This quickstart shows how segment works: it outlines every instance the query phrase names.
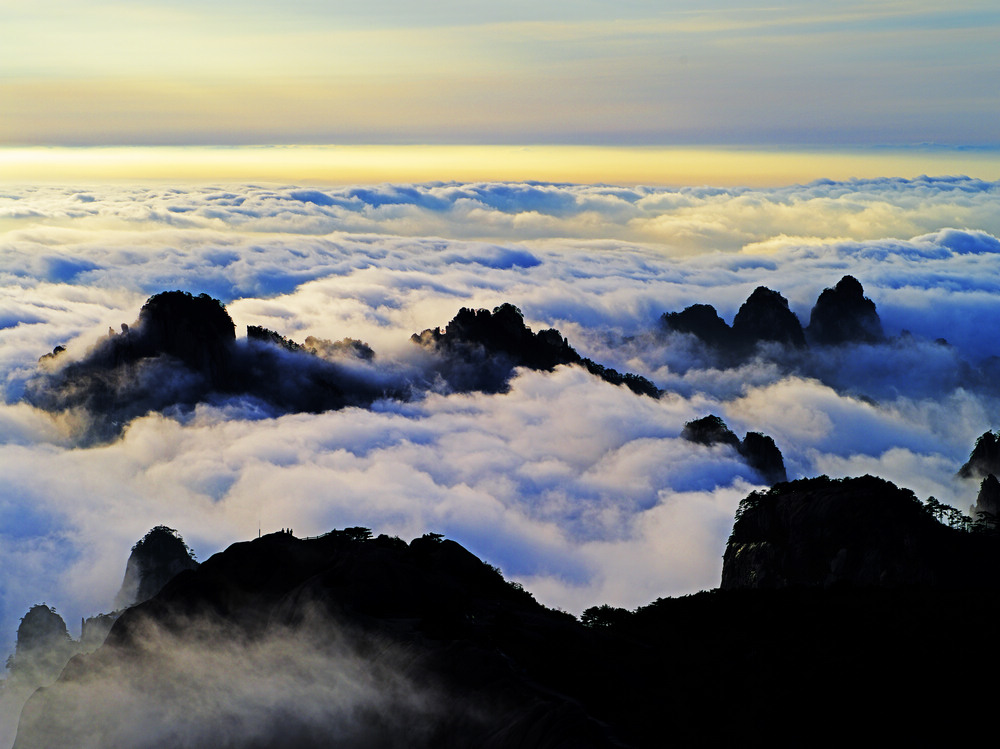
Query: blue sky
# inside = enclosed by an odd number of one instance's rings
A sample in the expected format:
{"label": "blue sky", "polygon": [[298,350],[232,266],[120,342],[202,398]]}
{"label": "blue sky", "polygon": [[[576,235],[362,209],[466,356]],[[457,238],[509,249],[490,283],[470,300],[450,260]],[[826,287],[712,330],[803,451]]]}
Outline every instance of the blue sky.
{"label": "blue sky", "polygon": [[1000,72],[1000,10],[991,2],[960,0],[947,6],[926,2],[832,3],[790,2],[764,7],[755,3],[565,2],[447,2],[421,6],[399,2],[340,3],[318,2],[71,2],[44,0],[30,4],[6,2],[0,9],[0,101],[5,102],[0,145],[61,145],[355,143],[827,146],[914,145],[995,146]]}

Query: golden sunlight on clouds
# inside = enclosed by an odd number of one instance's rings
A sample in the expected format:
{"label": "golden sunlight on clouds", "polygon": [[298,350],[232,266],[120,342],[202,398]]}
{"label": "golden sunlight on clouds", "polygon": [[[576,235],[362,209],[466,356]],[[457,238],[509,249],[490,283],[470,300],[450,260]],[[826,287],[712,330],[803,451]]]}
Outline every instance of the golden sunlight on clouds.
{"label": "golden sunlight on clouds", "polygon": [[993,180],[1000,171],[1000,153],[921,150],[819,151],[774,151],[727,149],[641,148],[585,146],[350,146],[180,147],[41,147],[0,149],[0,179],[8,182],[137,180],[258,181],[339,184],[390,182],[529,180],[582,183],[689,185],[705,184],[763,186],[802,183],[821,178],[840,179],[873,177],[890,174],[906,177],[961,174]]}

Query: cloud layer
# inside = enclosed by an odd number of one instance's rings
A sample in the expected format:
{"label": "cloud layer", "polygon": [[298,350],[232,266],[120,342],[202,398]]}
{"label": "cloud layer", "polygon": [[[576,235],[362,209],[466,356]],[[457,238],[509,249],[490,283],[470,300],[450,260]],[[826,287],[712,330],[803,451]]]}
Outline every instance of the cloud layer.
{"label": "cloud layer", "polygon": [[[967,510],[976,488],[952,479],[980,433],[997,425],[996,320],[1000,318],[1000,185],[962,178],[815,183],[775,190],[625,188],[537,184],[446,184],[319,189],[269,186],[37,188],[9,189],[0,197],[0,279],[0,381],[5,401],[0,407],[0,642],[9,647],[18,619],[35,602],[54,604],[70,623],[110,606],[132,544],[157,523],[177,528],[202,559],[232,542],[286,526],[305,536],[356,524],[409,539],[429,531],[444,533],[526,585],[542,602],[576,612],[599,603],[627,606],[716,586],[736,504],[760,481],[731,448],[698,446],[679,438],[685,422],[715,412],[739,435],[758,430],[775,438],[791,477],[874,473]],[[410,400],[378,399],[372,408],[272,417],[251,400],[234,397],[179,413],[153,413],[131,422],[121,439],[97,448],[74,443],[74,414],[44,414],[21,401],[41,355],[62,344],[77,359],[108,330],[133,321],[148,295],[176,287],[224,300],[242,338],[247,325],[262,325],[294,340],[358,338],[377,352],[367,371],[398,379],[430,368],[409,334],[447,323],[460,308],[515,303],[535,330],[555,326],[584,357],[649,378],[667,393],[657,401],[605,383],[576,367],[516,374],[506,394],[454,394],[443,383]],[[660,331],[659,316],[697,302],[713,303],[727,323],[756,285],[779,290],[804,324],[819,293],[849,272],[877,306],[889,342],[823,349],[795,355],[776,350],[731,369],[719,369],[693,339]]]}

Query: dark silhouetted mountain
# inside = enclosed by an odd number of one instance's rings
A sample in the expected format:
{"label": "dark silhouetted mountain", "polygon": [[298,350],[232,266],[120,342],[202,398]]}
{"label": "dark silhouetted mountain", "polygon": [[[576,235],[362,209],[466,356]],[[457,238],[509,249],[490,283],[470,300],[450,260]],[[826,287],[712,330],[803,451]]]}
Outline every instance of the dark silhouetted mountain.
{"label": "dark silhouetted mountain", "polygon": [[7,661],[11,682],[19,687],[31,689],[55,679],[67,661],[78,649],[70,637],[64,620],[54,609],[44,604],[33,605],[21,620],[17,632],[15,652]]}
{"label": "dark silhouetted mountain", "polygon": [[65,622],[59,614],[52,608],[43,604],[33,605],[21,620],[17,631],[16,654],[19,657],[60,647],[70,639]]}
{"label": "dark silhouetted mountain", "polygon": [[738,449],[740,444],[738,437],[728,427],[721,417],[712,414],[700,419],[690,421],[686,423],[681,433],[681,437],[695,443],[710,446],[717,444],[727,444]]}
{"label": "dark silhouetted mountain", "polygon": [[806,342],[801,324],[795,315],[789,308],[787,301],[780,293],[759,285],[742,305],[733,320],[732,333],[737,345],[746,349],[751,349],[759,342],[776,342],[795,347],[805,347]]}
{"label": "dark silhouetted mountain", "polygon": [[713,306],[705,304],[694,304],[677,313],[664,313],[661,318],[661,323],[669,330],[682,333],[691,333],[708,345],[723,350],[730,350],[734,344],[732,330],[718,314]]}
{"label": "dark silhouetted mountain", "polygon": [[123,581],[114,603],[114,609],[119,610],[147,600],[156,594],[171,579],[182,571],[196,568],[198,564],[194,557],[193,553],[176,530],[161,525],[153,528],[139,541],[133,546],[127,564]]}
{"label": "dark silhouetted mountain", "polygon": [[524,323],[522,311],[507,302],[492,310],[462,308],[445,328],[427,329],[410,337],[413,342],[436,350],[445,356],[448,364],[443,376],[456,390],[478,390],[486,392],[505,392],[514,367],[524,367],[536,370],[550,371],[559,365],[573,364],[582,366],[595,375],[614,385],[624,385],[638,394],[659,397],[660,392],[649,380],[631,373],[623,374],[580,356],[556,329],[546,329],[535,333]]}
{"label": "dark silhouetted mountain", "polygon": [[735,316],[731,327],[726,324],[711,305],[701,304],[691,305],[679,313],[666,313],[661,316],[661,324],[668,331],[692,334],[709,347],[728,367],[754,354],[758,344],[766,342],[776,342],[795,348],[801,348],[807,345],[801,324],[796,316],[789,308],[787,300],[779,293],[760,286],[748,297]]}
{"label": "dark silhouetted mountain", "polygon": [[973,519],[980,522],[985,529],[996,530],[998,517],[1000,519],[1000,483],[994,474],[990,473],[982,481],[975,505],[971,509]]}
{"label": "dark silhouetted mountain", "polygon": [[692,442],[708,446],[719,444],[728,445],[736,449],[750,467],[757,471],[769,484],[787,480],[787,476],[783,461],[783,456],[771,437],[755,432],[748,432],[742,443],[728,427],[722,418],[714,414],[686,423],[681,433],[681,437]]}
{"label": "dark silhouetted mountain", "polygon": [[[56,353],[41,360],[42,373],[27,385],[25,398],[32,404],[50,411],[81,410],[91,418],[85,441],[98,442],[115,438],[130,421],[151,411],[190,408],[201,402],[217,403],[232,398],[251,398],[265,413],[320,412],[352,405],[369,406],[375,399],[395,394],[383,384],[322,357],[266,328],[250,327],[247,341],[236,342],[233,322],[221,303],[204,294],[197,296],[173,290],[150,297],[133,326],[123,325],[120,335],[111,331],[83,359],[60,366],[65,355]],[[343,344],[343,350],[354,348],[365,359],[366,344]]]}
{"label": "dark silhouetted mountain", "polygon": [[978,438],[968,460],[958,471],[957,475],[962,478],[982,479],[991,473],[995,475],[1000,474],[1000,435],[995,434],[991,431],[987,431]]}
{"label": "dark silhouetted mountain", "polygon": [[860,282],[852,276],[846,275],[832,288],[826,288],[820,295],[810,314],[810,322],[805,332],[811,342],[824,345],[837,345],[847,343],[877,343],[886,340],[874,302],[864,296],[863,288]]}
{"label": "dark silhouetted mountain", "polygon": [[[988,632],[1000,615],[1000,593],[995,585],[972,586],[977,578],[926,575],[940,557],[956,569],[997,557],[960,551],[965,542],[987,539],[941,527],[911,494],[877,478],[798,481],[744,501],[727,555],[804,564],[806,583],[774,590],[757,583],[656,602],[632,612],[608,605],[589,608],[581,620],[546,608],[462,547],[433,533],[407,543],[356,527],[305,540],[283,533],[236,545],[172,579],[153,599],[125,611],[99,651],[72,659],[54,686],[36,691],[23,710],[14,749],[60,746],[108,747],[217,746],[271,749],[327,747],[560,748],[754,745],[843,747],[861,732],[873,740],[921,745],[966,744],[982,724],[956,717],[969,700],[964,690],[943,691],[931,710],[912,711],[942,684],[975,684],[983,662],[948,634],[958,621],[970,632]],[[825,585],[831,572],[841,582],[874,580],[876,585]],[[898,583],[929,578],[945,584],[919,586]]]}
{"label": "dark silhouetted mountain", "polygon": [[1000,547],[994,539],[945,526],[937,521],[910,491],[873,476],[831,481],[826,476],[780,484],[765,492],[755,492],[742,501],[724,557],[722,588],[727,590],[831,585],[882,586],[938,586],[975,585],[995,587],[1000,583]]}
{"label": "dark silhouetted mountain", "polygon": [[375,357],[375,352],[367,343],[353,338],[345,338],[334,342],[312,336],[308,336],[302,345],[285,337],[274,331],[258,326],[247,326],[247,339],[272,344],[291,352],[306,352],[326,358],[353,358],[371,362]]}
{"label": "dark silhouetted mountain", "polygon": [[[720,590],[658,600],[604,626],[599,632],[620,649],[618,683],[622,702],[631,701],[630,720],[648,746],[718,747],[724,746],[815,747],[841,748],[863,739],[893,746],[974,746],[981,742],[981,728],[973,721],[955,720],[969,704],[965,690],[951,691],[940,686],[979,683],[985,659],[968,653],[960,638],[949,635],[957,621],[968,632],[991,631],[1000,614],[1000,595],[995,588],[900,588],[839,586],[831,588],[786,588],[778,590]],[[933,709],[919,709],[933,693]],[[621,643],[637,644],[632,650]]]}
{"label": "dark silhouetted mountain", "polygon": [[739,452],[744,458],[749,466],[758,472],[770,484],[787,481],[787,474],[781,452],[771,437],[757,432],[748,432],[738,447]]}
{"label": "dark silhouetted mountain", "polygon": [[661,324],[669,331],[693,334],[723,359],[722,364],[730,366],[753,354],[758,344],[764,342],[777,342],[796,349],[806,347],[807,341],[816,345],[839,345],[853,343],[877,343],[887,341],[874,303],[864,295],[863,287],[857,279],[849,275],[841,278],[834,288],[826,288],[820,295],[811,312],[809,327],[804,330],[797,316],[790,310],[787,300],[779,293],[762,286],[756,288],[734,317],[732,327],[728,326],[711,305],[695,304],[678,313],[669,312],[662,315]]}
{"label": "dark silhouetted mountain", "polygon": [[291,352],[298,352],[304,350],[303,346],[281,335],[276,332],[263,327],[251,325],[247,327],[247,338],[249,340],[272,344]]}
{"label": "dark silhouetted mountain", "polygon": [[102,613],[89,617],[82,618],[80,644],[83,650],[89,652],[100,646],[105,640],[120,612]]}
{"label": "dark silhouetted mountain", "polygon": [[117,356],[129,364],[143,358],[166,355],[181,360],[190,370],[203,374],[213,388],[225,388],[230,384],[233,374],[228,350],[235,338],[235,326],[223,304],[205,294],[196,296],[180,291],[170,291],[154,295],[141,308],[134,335],[127,326],[123,326],[122,340],[115,347]]}
{"label": "dark silhouetted mountain", "polygon": [[[22,749],[59,745],[153,747],[329,747],[611,747],[617,727],[591,718],[590,704],[603,716],[602,695],[613,687],[613,652],[590,656],[596,635],[564,613],[548,610],[459,545],[432,533],[409,544],[384,535],[372,540],[350,528],[305,541],[283,532],[233,546],[172,580],[153,599],[124,611],[99,651],[72,660],[54,686],[36,692],[23,711],[15,747]],[[105,688],[118,696],[104,700]]]}
{"label": "dark silhouetted mountain", "polygon": [[303,347],[314,354],[328,358],[353,358],[365,361],[372,361],[375,357],[375,352],[366,342],[348,337],[334,342],[308,335],[304,342]]}

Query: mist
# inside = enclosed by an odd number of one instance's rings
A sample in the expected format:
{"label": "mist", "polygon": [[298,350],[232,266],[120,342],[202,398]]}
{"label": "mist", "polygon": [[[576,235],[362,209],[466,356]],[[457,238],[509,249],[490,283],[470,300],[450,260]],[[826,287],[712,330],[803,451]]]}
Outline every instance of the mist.
{"label": "mist", "polygon": [[[75,736],[79,747],[127,746],[134,747],[187,746],[324,746],[334,735],[338,745],[351,747],[423,744],[430,732],[431,720],[440,720],[447,704],[450,714],[470,720],[473,705],[438,687],[423,674],[419,686],[414,680],[412,655],[393,643],[340,626],[314,609],[304,610],[296,623],[279,623],[253,638],[211,619],[171,620],[167,626],[144,617],[130,623],[129,635],[139,648],[132,653],[112,646],[61,692],[37,695],[28,702],[21,722],[32,727],[30,747],[48,747]],[[118,718],[112,722],[100,717],[113,708]],[[36,703],[45,703],[45,712],[38,724]],[[68,670],[82,672],[80,663],[72,662]],[[137,657],[146,666],[136,669]]]}
{"label": "mist", "polygon": [[[354,524],[407,539],[435,531],[455,540],[529,589],[543,603],[575,613],[600,602],[632,608],[657,598],[716,587],[736,505],[763,480],[726,445],[701,446],[680,438],[685,422],[716,413],[739,435],[756,430],[774,438],[790,477],[872,473],[967,511],[978,487],[953,478],[978,436],[997,425],[996,322],[1000,313],[1000,185],[962,178],[822,182],[778,189],[642,188],[533,184],[440,184],[303,190],[292,186],[6,188],[0,199],[0,281],[5,289],[0,309],[0,571],[0,644],[9,653],[19,617],[35,602],[53,604],[78,637],[75,621],[110,607],[132,544],[158,523],[178,529],[202,560],[232,543],[285,527],[303,537]],[[126,414],[119,428],[97,440],[81,438],[94,416],[86,402],[51,404],[32,397],[40,381],[87,359],[123,322],[132,327],[148,297],[174,288],[219,299],[235,323],[234,356],[268,362],[261,376],[272,384],[254,391],[198,389],[167,361],[156,365],[155,399]],[[713,304],[727,324],[757,285],[780,291],[804,326],[819,294],[850,273],[877,307],[887,340],[794,351],[766,345],[738,363],[723,365],[694,337],[664,331],[659,317],[697,303]],[[504,371],[505,392],[461,388],[439,353],[413,344],[410,335],[447,324],[462,307],[493,309],[506,301],[519,307],[533,332],[555,327],[584,358],[649,379],[664,394],[654,399],[602,381],[577,365]],[[276,407],[262,392],[308,393],[302,384],[329,373],[366,389],[365,399],[325,408]],[[375,351],[370,361],[322,352],[299,354],[245,339],[247,326],[262,326],[292,341],[357,339]],[[58,345],[66,348],[56,369],[38,362]]]}

